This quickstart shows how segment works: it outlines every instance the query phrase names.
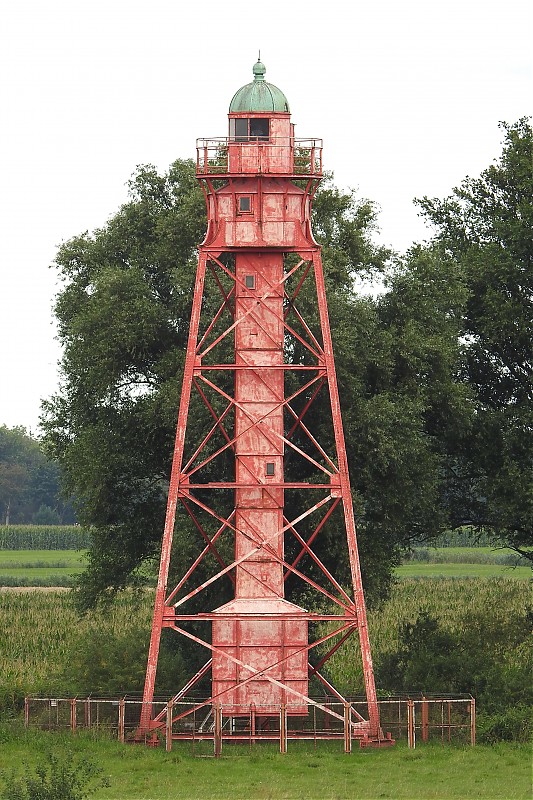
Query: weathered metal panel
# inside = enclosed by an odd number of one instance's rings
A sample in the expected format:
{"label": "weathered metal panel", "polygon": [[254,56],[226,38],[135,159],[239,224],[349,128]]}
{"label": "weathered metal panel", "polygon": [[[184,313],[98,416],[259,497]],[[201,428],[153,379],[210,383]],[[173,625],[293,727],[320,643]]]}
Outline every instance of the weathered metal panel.
{"label": "weathered metal panel", "polygon": [[[281,599],[262,599],[236,600],[219,609],[221,614],[230,611],[239,615],[234,627],[229,627],[224,619],[213,621],[213,643],[220,652],[213,660],[213,695],[223,704],[224,714],[230,716],[244,716],[252,703],[255,707],[256,713],[266,715],[272,712],[273,704],[288,703],[291,714],[298,715],[307,714],[307,704],[301,700],[301,695],[307,696],[307,619],[302,609]],[[247,664],[234,669],[228,667],[229,656]],[[285,620],[284,615],[301,615],[302,619]],[[246,619],[247,614],[251,615],[260,612],[263,618]],[[284,684],[283,686],[274,685],[266,676]],[[256,672],[262,673],[254,677]]]}

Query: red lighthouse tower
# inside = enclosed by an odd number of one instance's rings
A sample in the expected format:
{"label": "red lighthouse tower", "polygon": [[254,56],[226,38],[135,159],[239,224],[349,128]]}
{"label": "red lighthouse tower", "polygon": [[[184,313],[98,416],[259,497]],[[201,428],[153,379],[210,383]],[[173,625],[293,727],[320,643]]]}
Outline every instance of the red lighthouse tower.
{"label": "red lighthouse tower", "polygon": [[[207,199],[208,227],[199,255],[183,381],[140,728],[144,735],[164,725],[163,714],[153,716],[153,698],[161,631],[165,626],[207,648],[209,660],[173,699],[182,702],[198,682],[211,673],[211,696],[193,707],[216,706],[222,718],[253,718],[306,717],[312,704],[340,719],[339,714],[309,697],[309,678],[316,677],[338,701],[343,699],[320,672],[323,666],[353,632],[358,632],[365,681],[368,715],[350,718],[350,734],[370,743],[382,741],[372,666],[345,447],[320,252],[311,230],[311,203],[322,174],[322,141],[296,139],[287,100],[279,89],[265,81],[265,67],[259,60],[253,67],[254,80],[237,91],[230,104],[228,137],[198,141],[197,175]],[[198,537],[198,551],[176,585],[168,586],[177,508],[191,520]],[[341,585],[313,548],[330,525],[345,542],[352,581],[351,592]],[[232,599],[221,606],[188,613],[217,581],[230,581]],[[325,394],[329,419],[328,451],[307,421]],[[325,612],[311,611],[285,599],[285,586],[300,584]],[[191,400],[199,401],[205,414],[191,414]],[[186,709],[177,713],[176,720],[193,712]],[[198,635],[198,623],[205,624],[205,635]]]}

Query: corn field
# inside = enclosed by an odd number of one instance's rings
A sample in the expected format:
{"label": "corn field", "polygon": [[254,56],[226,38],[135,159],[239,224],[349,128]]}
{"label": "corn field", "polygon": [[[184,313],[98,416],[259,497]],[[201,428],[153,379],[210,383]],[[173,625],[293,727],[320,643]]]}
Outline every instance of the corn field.
{"label": "corn field", "polygon": [[[406,623],[415,623],[420,614],[426,613],[437,619],[444,629],[456,634],[467,633],[471,624],[475,634],[479,636],[479,620],[489,617],[491,626],[495,629],[504,629],[510,620],[520,617],[531,602],[531,585],[529,581],[510,578],[452,578],[418,579],[402,579],[396,583],[388,600],[368,615],[369,632],[374,664],[378,666],[383,655],[394,652],[398,648],[400,628]],[[343,649],[338,651],[328,662],[328,671],[333,682],[341,692],[360,694],[365,693],[360,653],[356,635],[354,634]],[[512,659],[514,654],[502,652],[500,657]],[[528,656],[522,653],[516,657]]]}
{"label": "corn field", "polygon": [[[116,637],[129,633],[134,637],[147,637],[151,624],[153,594],[149,590],[140,595],[123,594],[108,608],[91,612],[82,617],[74,609],[69,591],[5,591],[0,591],[0,668],[3,686],[9,691],[47,694],[62,691],[61,678],[64,662],[70,658],[79,636],[96,631],[108,633],[110,642]],[[380,658],[397,647],[399,628],[404,622],[415,622],[419,614],[425,611],[438,618],[442,625],[453,632],[490,611],[494,626],[522,614],[530,598],[529,582],[503,578],[499,579],[446,579],[404,580],[397,583],[390,598],[379,608],[369,612],[369,627],[374,663],[379,664]],[[356,635],[328,662],[328,672],[335,685],[348,694],[363,693],[363,681]],[[124,685],[123,689],[126,693],[131,687]]]}
{"label": "corn field", "polygon": [[64,665],[71,656],[77,639],[84,632],[88,634],[95,629],[109,634],[110,641],[125,630],[149,630],[151,625],[152,599],[151,594],[139,600],[131,596],[124,595],[108,608],[90,613],[82,617],[74,608],[69,591],[42,591],[34,590],[0,590],[0,672],[2,676],[1,684],[4,690],[11,694],[43,692],[47,693],[60,692],[64,688],[61,683]]}
{"label": "corn field", "polygon": [[90,545],[91,539],[90,532],[82,527],[73,525],[65,526],[55,525],[51,526],[43,525],[13,525],[0,528],[0,550],[62,550],[87,549]]}

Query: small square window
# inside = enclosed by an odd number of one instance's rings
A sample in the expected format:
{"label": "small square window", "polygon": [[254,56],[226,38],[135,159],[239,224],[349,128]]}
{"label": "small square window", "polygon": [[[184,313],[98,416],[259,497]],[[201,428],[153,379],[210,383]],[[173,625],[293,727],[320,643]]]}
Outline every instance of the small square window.
{"label": "small square window", "polygon": [[255,275],[246,275],[245,278],[245,287],[248,289],[255,289]]}
{"label": "small square window", "polygon": [[238,118],[234,120],[235,124],[235,137],[236,141],[241,142],[248,140],[249,119]]}
{"label": "small square window", "polygon": [[255,140],[256,139],[268,140],[269,136],[269,118],[250,118],[250,138]]}
{"label": "small square window", "polygon": [[251,212],[251,196],[242,196],[238,198],[238,209],[240,213],[247,213]]}
{"label": "small square window", "polygon": [[266,465],[266,475],[269,476],[274,476],[275,472],[275,466],[273,462],[267,462]]}

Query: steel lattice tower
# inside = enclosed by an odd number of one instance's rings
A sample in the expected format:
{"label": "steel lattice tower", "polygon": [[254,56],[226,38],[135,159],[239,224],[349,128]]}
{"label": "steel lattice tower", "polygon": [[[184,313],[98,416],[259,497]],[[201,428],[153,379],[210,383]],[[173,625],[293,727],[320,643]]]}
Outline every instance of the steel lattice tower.
{"label": "steel lattice tower", "polygon": [[[197,174],[207,202],[208,228],[199,252],[147,669],[139,736],[145,736],[163,725],[162,714],[153,716],[152,707],[161,633],[164,626],[206,647],[208,661],[174,698],[182,699],[211,671],[211,696],[196,707],[221,704],[224,717],[247,716],[249,708],[266,718],[282,705],[290,716],[305,716],[311,704],[323,706],[309,697],[309,678],[316,677],[335,698],[343,699],[321,673],[322,667],[354,631],[359,635],[369,718],[355,715],[352,734],[368,742],[382,742],[372,664],[345,446],[320,250],[311,231],[311,203],[322,175],[322,141],[295,139],[287,100],[280,90],[265,81],[263,63],[255,63],[253,81],[237,91],[230,105],[228,138],[197,141]],[[190,519],[199,541],[198,551],[177,582],[168,585],[177,508]],[[329,525],[339,526],[336,535],[344,539],[351,572],[351,591],[344,588],[313,549]],[[230,581],[232,599],[220,607],[187,613],[188,603],[197,602],[216,581]],[[284,598],[287,581],[315,594],[327,612],[312,613]],[[319,409],[320,431],[329,416],[329,451],[309,422]],[[200,402],[205,414],[191,415],[191,401]],[[205,636],[191,631],[190,622],[204,625]],[[207,563],[216,565],[206,578]]]}

